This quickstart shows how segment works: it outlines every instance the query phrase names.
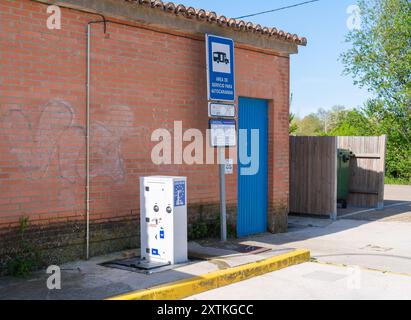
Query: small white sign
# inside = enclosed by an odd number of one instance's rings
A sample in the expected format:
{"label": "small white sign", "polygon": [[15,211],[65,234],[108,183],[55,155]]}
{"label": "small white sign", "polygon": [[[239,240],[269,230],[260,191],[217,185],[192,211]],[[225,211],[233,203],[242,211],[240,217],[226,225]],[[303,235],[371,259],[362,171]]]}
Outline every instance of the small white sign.
{"label": "small white sign", "polygon": [[236,147],[236,121],[231,119],[210,119],[210,131],[211,137],[210,141],[212,147]]}
{"label": "small white sign", "polygon": [[234,170],[234,163],[233,159],[226,159],[225,168],[225,174],[228,175],[232,175]]}
{"label": "small white sign", "polygon": [[227,104],[215,103],[211,102],[210,101],[208,111],[209,109],[209,117],[221,117],[234,118],[236,114],[235,109],[235,105],[231,104]]}

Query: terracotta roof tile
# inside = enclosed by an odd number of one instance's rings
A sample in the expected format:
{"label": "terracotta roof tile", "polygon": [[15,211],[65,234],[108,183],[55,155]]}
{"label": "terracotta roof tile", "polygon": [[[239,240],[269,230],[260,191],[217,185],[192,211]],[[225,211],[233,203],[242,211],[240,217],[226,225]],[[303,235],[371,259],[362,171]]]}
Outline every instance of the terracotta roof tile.
{"label": "terracotta roof tile", "polygon": [[164,2],[160,0],[125,0],[123,1],[135,3],[159,10],[162,10],[166,12],[184,17],[188,19],[197,19],[197,20],[216,24],[223,27],[227,27],[236,30],[246,32],[256,33],[271,37],[285,41],[294,43],[298,45],[306,45],[308,40],[304,37],[299,37],[298,35],[285,32],[274,28],[264,27],[259,24],[255,24],[241,20],[232,18],[228,18],[223,15],[219,15],[214,12],[210,12],[203,9],[196,9],[192,7],[187,7],[181,4],[176,4],[172,2]]}

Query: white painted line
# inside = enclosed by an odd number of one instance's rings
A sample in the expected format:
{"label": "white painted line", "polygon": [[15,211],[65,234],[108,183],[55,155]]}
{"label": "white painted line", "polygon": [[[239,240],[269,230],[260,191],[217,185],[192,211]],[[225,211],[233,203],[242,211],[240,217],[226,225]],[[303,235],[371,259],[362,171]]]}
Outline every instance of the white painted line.
{"label": "white painted line", "polygon": [[[363,213],[375,211],[383,211],[376,208],[374,208],[372,209],[363,210],[352,213],[347,214],[337,217],[339,218],[343,218],[352,216],[357,215]],[[401,202],[403,203],[398,203],[390,205],[384,206],[384,208],[383,210],[387,208],[395,207],[404,205],[411,204],[411,202]]]}

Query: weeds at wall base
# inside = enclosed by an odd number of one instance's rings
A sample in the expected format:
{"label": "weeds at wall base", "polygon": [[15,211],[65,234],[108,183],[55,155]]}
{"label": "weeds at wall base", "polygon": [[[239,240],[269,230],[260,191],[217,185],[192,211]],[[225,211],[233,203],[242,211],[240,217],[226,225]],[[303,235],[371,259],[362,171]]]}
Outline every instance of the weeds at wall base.
{"label": "weeds at wall base", "polygon": [[30,276],[32,272],[41,268],[44,264],[40,251],[28,241],[25,238],[25,232],[29,225],[29,218],[25,216],[21,216],[19,220],[19,234],[20,232],[19,242],[16,247],[15,253],[9,256],[7,260],[6,269],[6,275],[22,278],[26,278]]}
{"label": "weeds at wall base", "polygon": [[[202,220],[188,226],[188,240],[197,240],[209,238],[220,238],[220,217],[218,216],[217,218],[208,221]],[[236,229],[234,225],[227,223],[227,232],[228,238],[236,238]]]}

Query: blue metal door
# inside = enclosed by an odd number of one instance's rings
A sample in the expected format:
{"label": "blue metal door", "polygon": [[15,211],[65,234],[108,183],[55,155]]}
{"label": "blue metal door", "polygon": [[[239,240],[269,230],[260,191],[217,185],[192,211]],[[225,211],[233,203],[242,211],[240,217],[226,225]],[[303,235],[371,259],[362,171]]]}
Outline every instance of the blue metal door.
{"label": "blue metal door", "polygon": [[268,160],[268,104],[266,100],[243,98],[239,98],[238,125],[239,132],[238,155],[238,202],[237,235],[242,237],[254,234],[266,232],[267,228],[268,190],[268,172],[267,168]]}

